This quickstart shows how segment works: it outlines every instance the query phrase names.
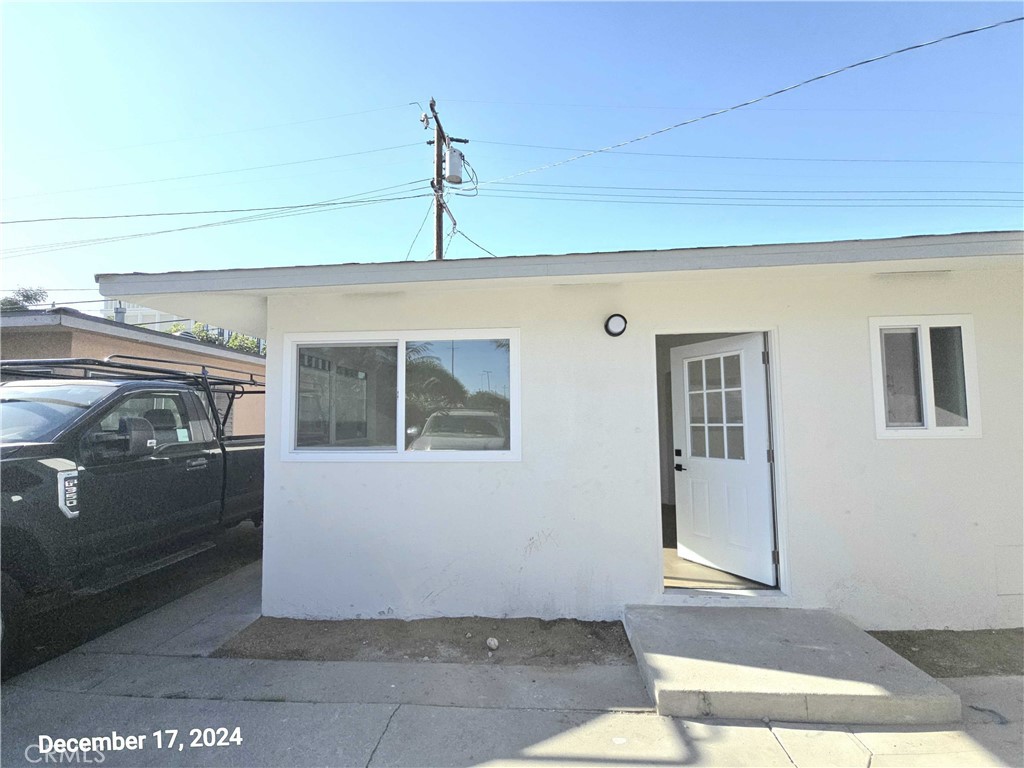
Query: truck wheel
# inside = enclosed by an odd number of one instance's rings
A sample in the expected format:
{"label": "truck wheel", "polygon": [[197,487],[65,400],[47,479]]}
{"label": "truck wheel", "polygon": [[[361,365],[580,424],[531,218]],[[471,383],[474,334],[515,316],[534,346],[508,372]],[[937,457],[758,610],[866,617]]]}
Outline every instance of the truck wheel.
{"label": "truck wheel", "polygon": [[0,666],[6,666],[16,645],[18,638],[18,634],[16,625],[17,609],[22,597],[22,591],[15,580],[6,573],[1,573],[0,578]]}

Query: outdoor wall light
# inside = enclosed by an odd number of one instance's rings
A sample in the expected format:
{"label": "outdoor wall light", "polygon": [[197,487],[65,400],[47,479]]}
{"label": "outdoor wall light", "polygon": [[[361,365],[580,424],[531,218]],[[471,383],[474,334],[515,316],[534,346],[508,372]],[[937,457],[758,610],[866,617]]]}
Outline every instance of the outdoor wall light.
{"label": "outdoor wall light", "polygon": [[620,336],[625,332],[627,325],[627,320],[622,314],[611,314],[606,320],[604,324],[604,329],[609,336],[616,337]]}

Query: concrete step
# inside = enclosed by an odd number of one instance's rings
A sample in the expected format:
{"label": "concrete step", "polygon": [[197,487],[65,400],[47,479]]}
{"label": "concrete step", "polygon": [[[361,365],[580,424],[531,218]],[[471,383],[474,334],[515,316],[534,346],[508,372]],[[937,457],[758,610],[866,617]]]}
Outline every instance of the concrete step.
{"label": "concrete step", "polygon": [[959,696],[848,621],[825,611],[771,608],[628,606],[623,621],[647,688],[659,713],[672,716],[854,724],[928,724],[956,722],[962,717]]}

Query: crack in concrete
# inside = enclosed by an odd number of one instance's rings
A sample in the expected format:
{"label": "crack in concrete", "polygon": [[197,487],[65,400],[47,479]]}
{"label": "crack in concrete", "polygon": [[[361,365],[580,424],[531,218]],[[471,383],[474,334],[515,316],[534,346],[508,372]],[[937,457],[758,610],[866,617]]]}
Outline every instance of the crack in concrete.
{"label": "crack in concrete", "polygon": [[374,757],[378,750],[384,738],[390,727],[392,721],[403,704],[399,704],[392,712],[384,728],[367,761],[365,768],[369,768],[373,761]]}

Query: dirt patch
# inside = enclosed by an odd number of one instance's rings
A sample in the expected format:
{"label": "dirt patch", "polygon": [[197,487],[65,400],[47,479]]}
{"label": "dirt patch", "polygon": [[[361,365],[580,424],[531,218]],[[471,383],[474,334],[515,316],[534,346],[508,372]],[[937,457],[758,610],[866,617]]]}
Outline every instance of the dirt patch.
{"label": "dirt patch", "polygon": [[942,630],[900,631],[872,631],[871,635],[932,676],[938,678],[973,676],[1024,675],[1024,628],[1011,629],[964,631]]}
{"label": "dirt patch", "polygon": [[[548,621],[537,619],[493,619],[477,617],[423,619],[407,621],[392,619],[321,621],[261,617],[219,648],[213,655],[223,657],[325,661],[394,661],[547,666],[592,664],[611,665],[635,664],[635,660],[621,622],[599,622],[562,619]],[[489,638],[498,639],[498,648],[491,651],[486,643]]]}

